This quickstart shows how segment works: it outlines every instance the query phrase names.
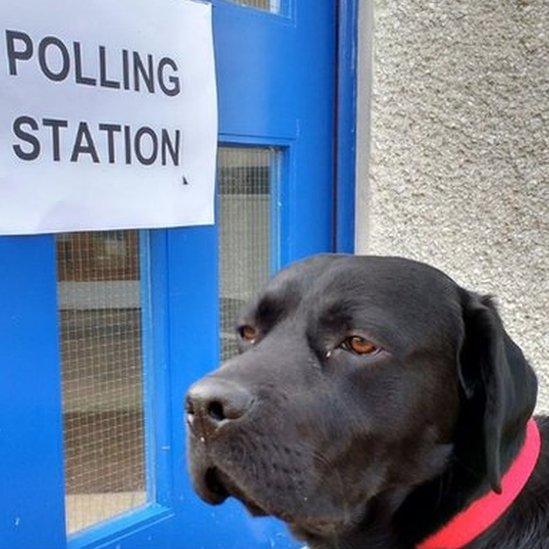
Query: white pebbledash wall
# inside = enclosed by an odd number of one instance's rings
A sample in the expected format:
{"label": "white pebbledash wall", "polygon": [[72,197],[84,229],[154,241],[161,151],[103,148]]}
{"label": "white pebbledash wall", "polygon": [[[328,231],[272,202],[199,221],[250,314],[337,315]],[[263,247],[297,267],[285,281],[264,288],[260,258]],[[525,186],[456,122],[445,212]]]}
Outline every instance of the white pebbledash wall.
{"label": "white pebbledash wall", "polygon": [[549,412],[548,278],[549,228],[548,140],[549,96],[549,5],[543,0],[465,0],[461,2],[411,0],[360,0],[359,105],[357,136],[357,253],[401,255],[421,260],[441,268],[466,288],[495,295],[506,327],[536,369],[540,383],[538,411]]}

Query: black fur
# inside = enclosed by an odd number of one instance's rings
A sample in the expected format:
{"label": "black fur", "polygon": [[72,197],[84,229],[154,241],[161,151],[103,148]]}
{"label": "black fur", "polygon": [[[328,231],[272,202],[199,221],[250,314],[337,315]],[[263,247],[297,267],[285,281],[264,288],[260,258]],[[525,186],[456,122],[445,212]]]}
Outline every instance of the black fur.
{"label": "black fur", "polygon": [[[527,422],[536,403],[537,384],[534,372],[506,332],[491,298],[464,290],[440,271],[420,263],[398,258],[323,255],[300,262],[279,273],[243,314],[238,326],[250,325],[258,331],[253,343],[240,339],[241,353],[192,387],[187,400],[189,428],[189,464],[196,490],[209,503],[220,503],[230,495],[239,498],[253,514],[270,514],[286,521],[294,534],[314,549],[412,548],[476,498],[491,489],[499,491],[501,478],[522,446]],[[543,440],[542,453],[534,473],[515,503],[495,525],[468,546],[472,548],[549,548],[549,419],[537,418]],[[354,333],[373,341],[381,350],[371,355],[356,355],[340,343]]]}

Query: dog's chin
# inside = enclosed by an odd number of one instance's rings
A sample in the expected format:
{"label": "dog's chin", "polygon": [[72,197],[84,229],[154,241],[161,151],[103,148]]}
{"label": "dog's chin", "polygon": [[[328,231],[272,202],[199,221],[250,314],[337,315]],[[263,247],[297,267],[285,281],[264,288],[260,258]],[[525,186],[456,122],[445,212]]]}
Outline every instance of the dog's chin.
{"label": "dog's chin", "polygon": [[349,509],[343,514],[334,513],[334,515],[310,516],[303,515],[286,521],[290,530],[295,537],[309,544],[319,543],[323,540],[331,539],[333,540],[351,531],[357,526],[358,522],[357,518],[362,513],[352,513]]}
{"label": "dog's chin", "polygon": [[233,497],[241,502],[252,516],[266,516],[272,514],[262,507],[254,498],[249,495],[233,480],[230,477],[215,466],[210,466],[202,473],[195,474],[194,483],[195,490],[201,498],[206,502],[213,505],[218,505],[222,503],[229,497]]}
{"label": "dog's chin", "polygon": [[230,495],[226,488],[219,479],[217,470],[214,466],[206,468],[204,471],[195,472],[193,476],[193,482],[195,491],[203,501],[212,505],[218,505],[224,502]]}
{"label": "dog's chin", "polygon": [[275,508],[267,503],[260,502],[253,494],[216,466],[210,466],[200,472],[195,471],[194,478],[194,487],[199,496],[206,502],[213,505],[219,505],[231,496],[242,503],[250,514],[255,517],[272,516],[284,521],[296,537],[304,541],[309,542],[326,537],[332,537],[346,530],[351,526],[348,522],[351,517],[349,510],[342,516],[317,516],[308,516],[303,509],[297,514],[288,513],[287,508],[283,510]]}

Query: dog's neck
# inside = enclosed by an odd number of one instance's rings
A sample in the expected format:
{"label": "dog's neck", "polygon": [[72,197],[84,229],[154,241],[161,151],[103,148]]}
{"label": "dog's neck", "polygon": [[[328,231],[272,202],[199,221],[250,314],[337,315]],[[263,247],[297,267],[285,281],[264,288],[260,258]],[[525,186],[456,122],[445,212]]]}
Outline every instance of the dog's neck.
{"label": "dog's neck", "polygon": [[[480,440],[480,437],[467,437],[462,439],[458,436],[454,449],[443,472],[427,482],[415,488],[404,488],[389,490],[380,494],[368,502],[364,518],[355,529],[336,539],[326,540],[316,540],[309,543],[310,549],[357,549],[365,547],[388,548],[395,549],[412,547],[444,525],[473,501],[490,490],[490,486],[485,474],[477,473],[484,470],[484,463],[479,461],[479,456],[484,456],[482,448],[474,448],[470,440]],[[522,428],[518,433],[503,442],[501,450],[502,471],[507,471],[523,445],[526,430]]]}
{"label": "dog's neck", "polygon": [[[484,448],[480,442],[483,438],[472,433],[458,433],[453,453],[443,473],[412,491],[394,515],[394,524],[407,540],[415,544],[439,529],[472,502],[486,493],[491,489],[485,470]],[[502,474],[507,471],[520,451],[525,439],[526,427],[523,426],[515,432],[502,440],[500,454]]]}

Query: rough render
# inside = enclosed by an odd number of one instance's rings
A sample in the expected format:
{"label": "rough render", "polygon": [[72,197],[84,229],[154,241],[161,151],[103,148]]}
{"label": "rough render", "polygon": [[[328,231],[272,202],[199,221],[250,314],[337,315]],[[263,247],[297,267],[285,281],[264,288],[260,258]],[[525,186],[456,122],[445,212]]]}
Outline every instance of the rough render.
{"label": "rough render", "polygon": [[[412,0],[374,1],[373,69],[368,35],[369,1],[361,3],[361,38],[359,60],[358,196],[357,243],[358,253],[395,254],[422,260],[441,268],[467,288],[496,295],[507,330],[524,351],[538,373],[540,384],[538,411],[549,412],[548,267],[549,187],[547,177],[548,153],[548,53],[549,5],[542,0],[469,0],[458,2]],[[371,114],[367,111],[371,88]]]}

